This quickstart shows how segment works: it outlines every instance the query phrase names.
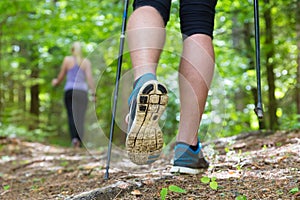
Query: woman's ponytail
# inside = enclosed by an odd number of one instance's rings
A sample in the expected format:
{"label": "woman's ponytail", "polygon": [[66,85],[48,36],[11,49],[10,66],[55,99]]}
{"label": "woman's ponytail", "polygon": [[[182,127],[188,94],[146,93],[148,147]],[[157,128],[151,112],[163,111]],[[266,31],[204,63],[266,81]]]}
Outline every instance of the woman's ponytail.
{"label": "woman's ponytail", "polygon": [[76,60],[78,65],[80,65],[82,61],[82,53],[81,46],[80,42],[74,42],[72,46],[72,53],[74,57],[75,55]]}

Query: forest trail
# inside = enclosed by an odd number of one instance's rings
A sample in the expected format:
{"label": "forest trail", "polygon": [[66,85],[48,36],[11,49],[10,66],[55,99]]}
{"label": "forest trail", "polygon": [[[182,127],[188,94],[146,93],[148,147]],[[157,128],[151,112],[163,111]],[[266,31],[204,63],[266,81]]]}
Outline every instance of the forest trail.
{"label": "forest trail", "polygon": [[[124,150],[113,148],[109,180],[104,180],[106,161],[106,151],[88,151],[84,148],[80,149],[65,148],[24,141],[16,138],[0,138],[0,199],[6,200],[47,199],[82,199],[161,199],[163,192],[167,199],[281,199],[300,199],[300,131],[282,131],[274,133],[262,133],[258,132],[246,133],[229,138],[221,138],[210,143],[204,144],[204,152],[211,164],[209,169],[198,175],[171,175],[168,171],[171,166],[172,152],[165,150],[160,160],[149,166],[138,166],[130,162]],[[215,182],[211,185],[200,180],[204,177],[216,177],[207,181]],[[182,189],[176,189],[176,185]]]}

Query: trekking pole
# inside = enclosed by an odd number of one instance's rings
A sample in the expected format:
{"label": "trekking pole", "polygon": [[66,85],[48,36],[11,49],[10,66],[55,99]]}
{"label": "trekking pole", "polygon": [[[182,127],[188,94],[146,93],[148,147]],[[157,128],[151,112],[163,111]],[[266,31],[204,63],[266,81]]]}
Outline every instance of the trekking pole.
{"label": "trekking pole", "polygon": [[255,109],[254,110],[256,114],[259,119],[263,118],[262,98],[261,91],[261,83],[260,64],[260,43],[259,24],[259,9],[258,0],[254,0],[254,16],[255,34],[255,40],[256,58],[256,69],[257,87],[257,104]]}
{"label": "trekking pole", "polygon": [[119,88],[119,83],[121,72],[122,63],[123,57],[123,52],[125,39],[125,35],[127,16],[128,10],[129,0],[124,0],[124,9],[123,13],[122,24],[120,40],[119,52],[118,57],[118,61],[116,77],[115,87],[113,103],[112,114],[110,129],[110,133],[109,140],[107,156],[107,161],[105,177],[103,177],[107,180],[109,177],[109,171],[111,155],[112,146],[112,142],[114,130],[115,121],[115,117],[117,105],[118,92]]}

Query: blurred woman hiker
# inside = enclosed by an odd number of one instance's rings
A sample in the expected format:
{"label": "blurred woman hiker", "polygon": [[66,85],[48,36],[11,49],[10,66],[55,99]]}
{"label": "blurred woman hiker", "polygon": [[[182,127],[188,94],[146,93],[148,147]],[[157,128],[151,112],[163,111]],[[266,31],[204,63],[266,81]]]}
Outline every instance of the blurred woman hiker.
{"label": "blurred woman hiker", "polygon": [[64,79],[66,75],[66,81],[64,89],[65,93],[64,95],[64,99],[68,117],[68,121],[70,133],[72,140],[72,146],[77,148],[82,146],[82,140],[84,132],[84,120],[88,102],[88,89],[90,89],[94,102],[95,98],[95,87],[92,75],[91,66],[91,62],[87,58],[83,58],[81,48],[80,42],[74,42],[71,49],[72,55],[65,57],[62,64],[61,69],[57,78],[52,79],[52,85],[55,86],[59,85]]}

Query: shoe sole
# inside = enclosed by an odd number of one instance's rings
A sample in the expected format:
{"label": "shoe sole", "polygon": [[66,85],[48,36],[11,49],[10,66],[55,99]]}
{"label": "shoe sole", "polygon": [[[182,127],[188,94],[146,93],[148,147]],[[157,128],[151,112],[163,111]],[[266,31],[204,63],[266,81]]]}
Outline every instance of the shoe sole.
{"label": "shoe sole", "polygon": [[161,116],[166,108],[168,101],[167,91],[166,87],[162,84],[155,80],[152,80],[145,83],[138,92],[137,99],[136,111],[134,120],[126,138],[126,144],[127,152],[131,161],[139,165],[152,163],[158,159],[161,153],[163,146],[163,134],[159,125],[159,120]]}
{"label": "shoe sole", "polygon": [[170,168],[170,173],[174,173],[187,174],[191,174],[195,175],[201,173],[201,171],[204,169],[195,169],[186,167],[176,166],[172,166],[171,170]]}

